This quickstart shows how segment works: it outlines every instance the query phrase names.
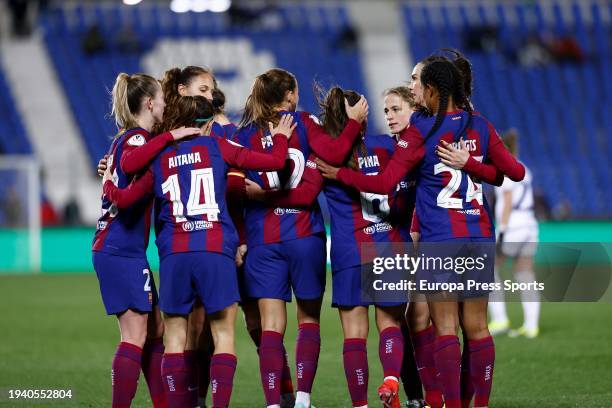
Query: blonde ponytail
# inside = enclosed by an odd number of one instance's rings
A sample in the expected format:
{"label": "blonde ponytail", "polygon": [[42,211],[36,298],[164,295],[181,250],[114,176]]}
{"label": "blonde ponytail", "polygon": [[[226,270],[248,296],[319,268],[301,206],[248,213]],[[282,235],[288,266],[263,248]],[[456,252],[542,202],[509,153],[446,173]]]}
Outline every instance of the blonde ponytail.
{"label": "blonde ponytail", "polygon": [[150,76],[145,74],[138,74],[130,75],[126,73],[120,73],[117,77],[112,90],[112,114],[118,127],[124,129],[133,128],[138,126],[135,116],[140,112],[143,99],[146,97],[154,98],[160,86],[157,80]]}

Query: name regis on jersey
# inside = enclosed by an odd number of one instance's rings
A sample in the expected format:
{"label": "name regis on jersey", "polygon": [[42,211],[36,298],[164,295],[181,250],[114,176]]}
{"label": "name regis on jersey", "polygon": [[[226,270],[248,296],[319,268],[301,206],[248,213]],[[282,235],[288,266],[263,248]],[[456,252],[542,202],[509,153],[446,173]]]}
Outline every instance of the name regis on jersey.
{"label": "name regis on jersey", "polygon": [[184,154],[169,158],[169,168],[174,168],[179,166],[197,163],[201,163],[201,158],[199,152],[193,152],[195,153]]}
{"label": "name regis on jersey", "polygon": [[370,155],[372,156],[360,157],[358,158],[358,162],[359,168],[380,166],[378,156],[374,155]]}
{"label": "name regis on jersey", "polygon": [[[477,140],[465,140],[465,143],[468,151],[475,151],[477,150],[476,141]],[[461,147],[460,142],[454,142],[450,144],[456,149],[461,149]]]}

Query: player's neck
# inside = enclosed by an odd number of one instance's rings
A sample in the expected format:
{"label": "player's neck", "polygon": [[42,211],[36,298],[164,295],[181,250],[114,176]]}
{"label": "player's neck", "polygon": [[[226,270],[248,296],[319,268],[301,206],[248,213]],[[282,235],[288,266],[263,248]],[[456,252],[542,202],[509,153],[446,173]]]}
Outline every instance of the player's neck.
{"label": "player's neck", "polygon": [[144,129],[150,133],[154,125],[155,121],[153,117],[148,117],[144,115],[140,115],[135,118],[138,125],[140,127]]}

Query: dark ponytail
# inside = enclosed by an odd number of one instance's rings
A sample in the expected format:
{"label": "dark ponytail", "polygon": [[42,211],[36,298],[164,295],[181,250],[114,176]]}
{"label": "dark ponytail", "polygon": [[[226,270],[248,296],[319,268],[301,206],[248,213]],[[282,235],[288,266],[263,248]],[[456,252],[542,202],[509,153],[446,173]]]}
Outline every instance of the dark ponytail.
{"label": "dark ponytail", "polygon": [[431,129],[426,136],[427,139],[439,129],[445,117],[446,111],[448,107],[449,97],[453,97],[453,102],[459,107],[467,111],[469,116],[466,125],[455,135],[454,140],[456,141],[463,137],[471,127],[473,119],[473,114],[469,100],[465,93],[465,87],[462,75],[456,65],[448,59],[436,60],[424,66],[421,75],[421,81],[424,86],[431,86],[437,89],[439,93],[439,104],[435,122]]}
{"label": "dark ponytail", "polygon": [[[354,106],[359,101],[361,97],[357,92],[350,90],[344,90],[338,86],[334,86],[325,93],[322,87],[315,82],[314,87],[320,109],[321,125],[327,134],[335,139],[340,135],[346,126],[349,120],[344,101],[346,99],[350,106]],[[363,142],[362,137],[358,137],[353,144],[352,152],[349,159],[345,164],[352,169],[358,169],[358,163],[357,159],[360,155],[364,156],[367,155],[367,148]],[[365,125],[362,131],[362,135],[365,134]]]}
{"label": "dark ponytail", "polygon": [[448,61],[440,60],[436,60],[425,65],[422,70],[421,75],[421,80],[423,87],[428,86],[436,88],[439,94],[438,110],[436,113],[436,118],[432,127],[425,137],[427,139],[439,129],[445,117],[446,111],[448,107],[449,97],[452,96],[455,82],[461,80],[458,72],[455,66]]}
{"label": "dark ponytail", "polygon": [[225,94],[220,89],[216,88],[212,90],[212,104],[214,111],[215,114],[219,114],[223,113],[226,99],[225,98]]}

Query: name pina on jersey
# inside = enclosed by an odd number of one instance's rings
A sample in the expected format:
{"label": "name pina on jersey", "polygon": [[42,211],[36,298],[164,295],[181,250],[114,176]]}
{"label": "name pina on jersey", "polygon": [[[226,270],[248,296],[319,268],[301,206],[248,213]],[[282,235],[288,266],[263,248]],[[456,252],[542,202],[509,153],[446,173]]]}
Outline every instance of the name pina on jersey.
{"label": "name pina on jersey", "polygon": [[370,167],[375,167],[380,166],[378,156],[376,155],[369,155],[371,156],[361,157],[358,158],[358,162],[359,168]]}
{"label": "name pina on jersey", "polygon": [[198,163],[202,162],[199,152],[184,154],[169,158],[169,165],[168,163],[169,168],[173,168],[184,165]]}

